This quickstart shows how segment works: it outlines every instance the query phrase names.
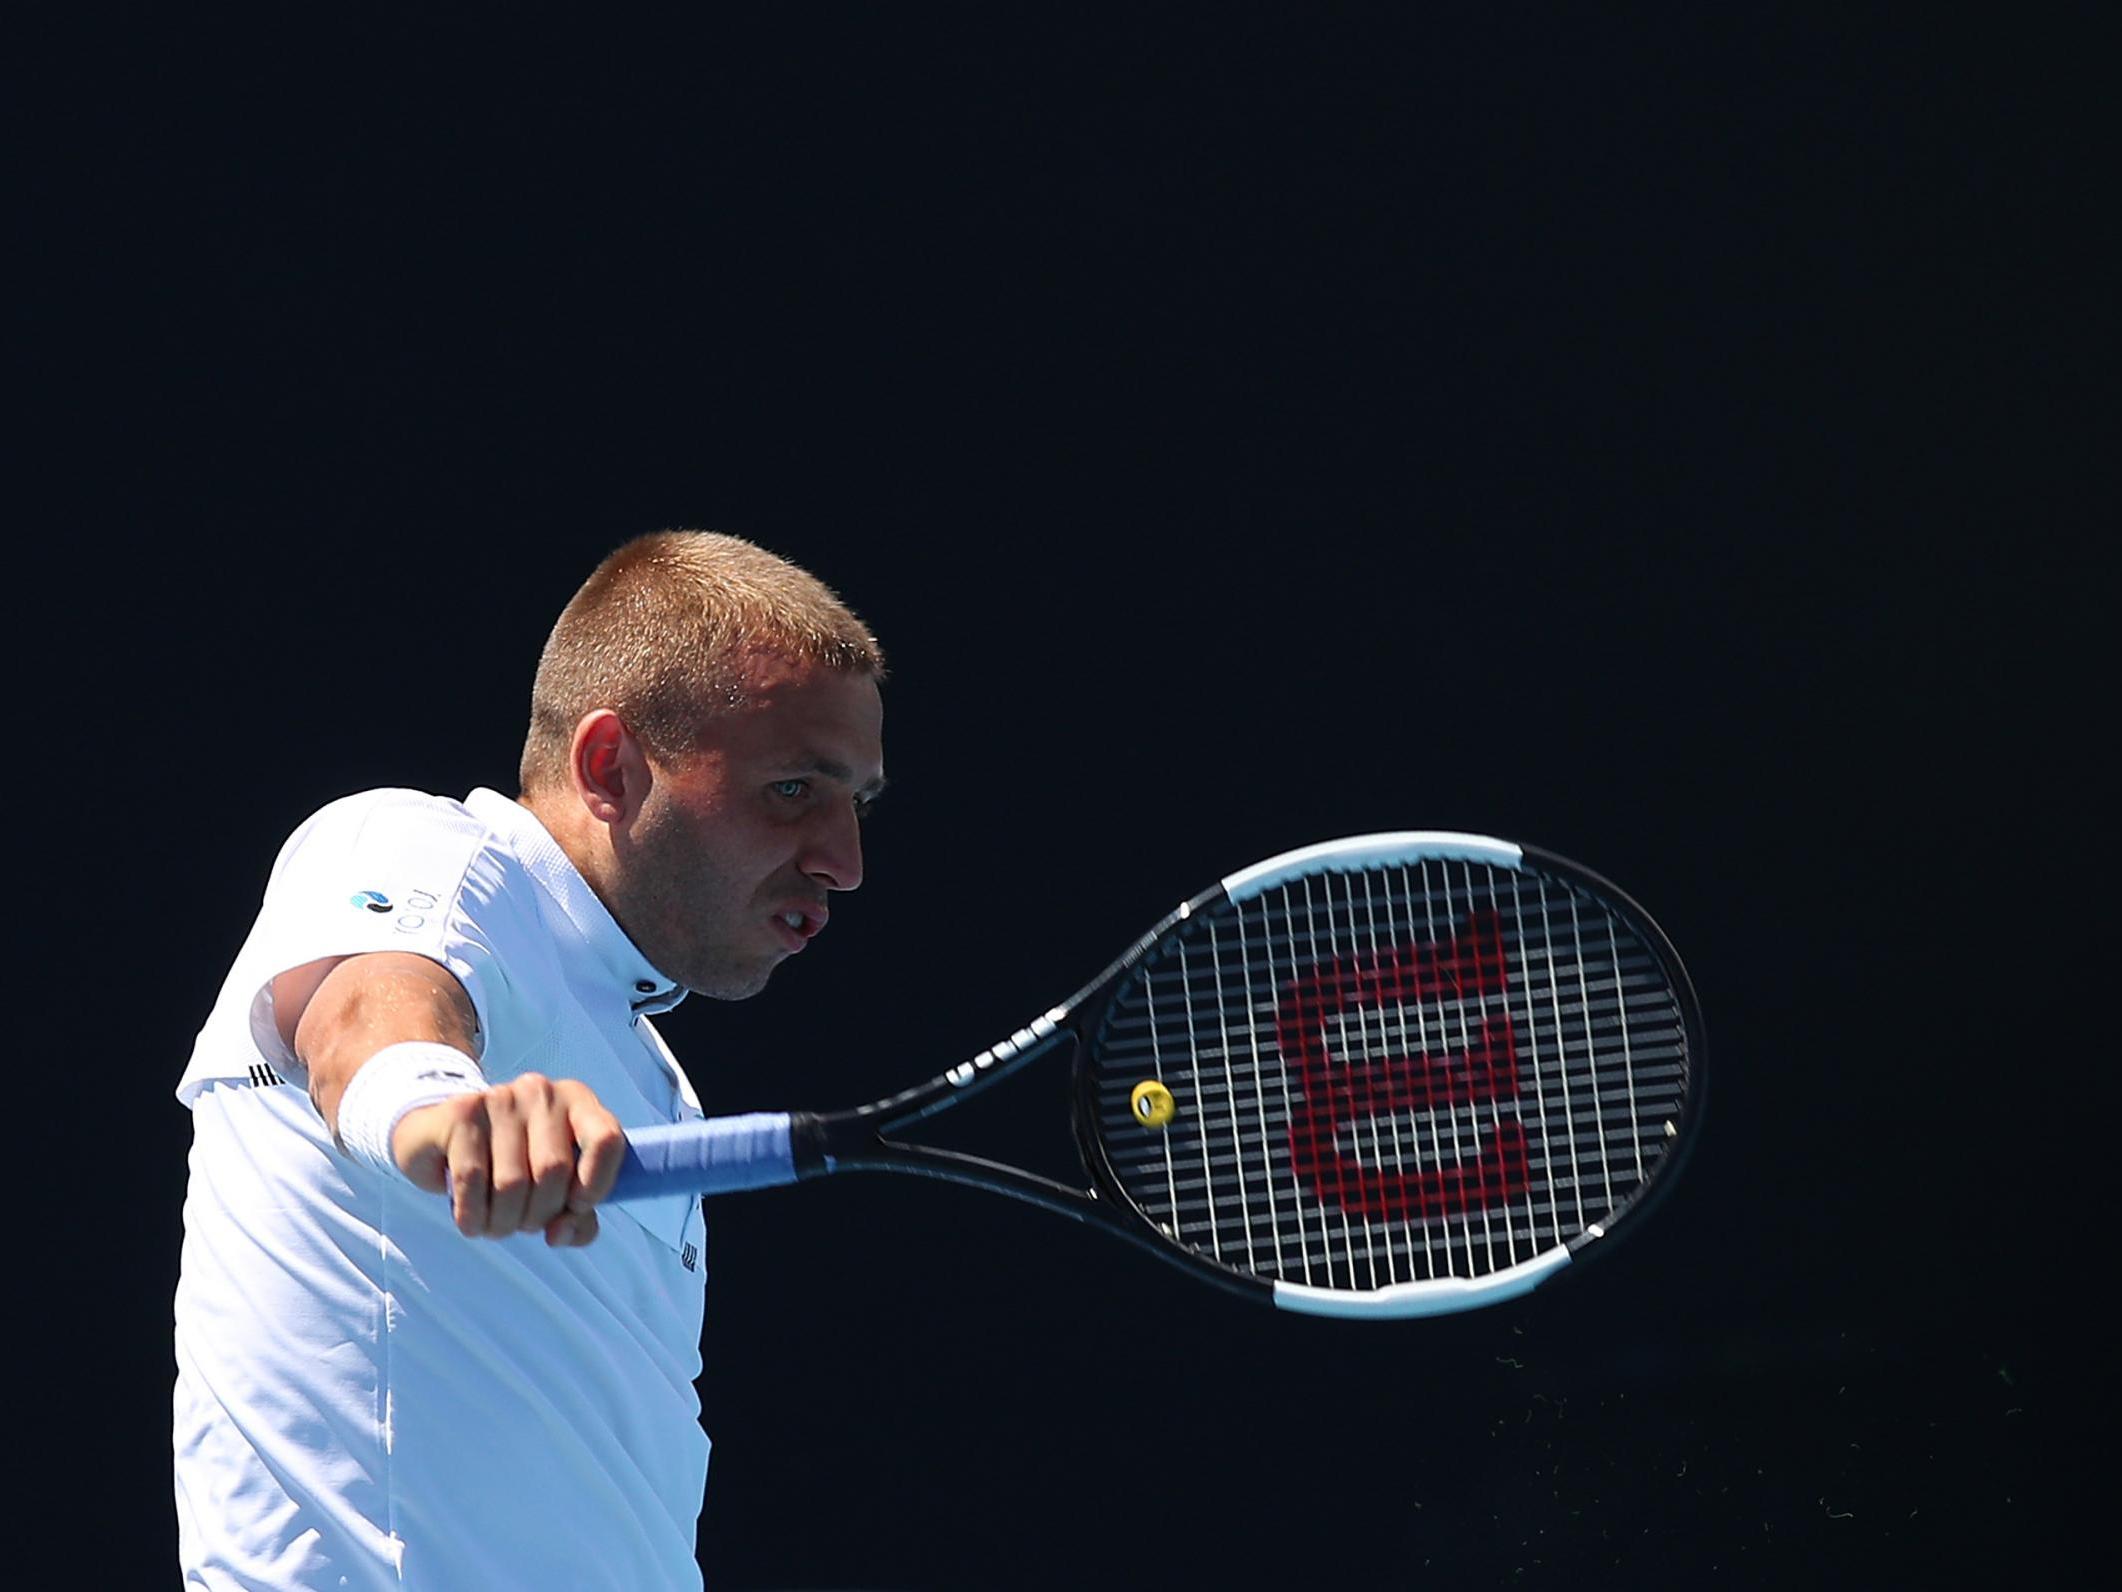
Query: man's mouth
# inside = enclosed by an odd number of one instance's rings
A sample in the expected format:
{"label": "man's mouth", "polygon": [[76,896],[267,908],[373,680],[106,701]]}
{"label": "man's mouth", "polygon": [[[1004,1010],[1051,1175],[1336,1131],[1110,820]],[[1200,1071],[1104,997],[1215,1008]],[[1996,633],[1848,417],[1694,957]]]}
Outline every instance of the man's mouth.
{"label": "man's mouth", "polygon": [[780,934],[787,949],[792,952],[799,951],[825,927],[828,915],[823,909],[789,908],[777,913],[772,920]]}

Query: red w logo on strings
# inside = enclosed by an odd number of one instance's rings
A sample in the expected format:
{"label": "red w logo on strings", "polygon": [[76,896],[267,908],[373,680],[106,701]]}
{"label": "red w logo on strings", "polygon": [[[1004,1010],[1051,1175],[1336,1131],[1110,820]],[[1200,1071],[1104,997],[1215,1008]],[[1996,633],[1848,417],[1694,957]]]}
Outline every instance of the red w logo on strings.
{"label": "red w logo on strings", "polygon": [[[1304,1099],[1293,1111],[1289,1143],[1297,1176],[1321,1199],[1356,1217],[1400,1220],[1459,1215],[1501,1205],[1524,1191],[1529,1177],[1527,1139],[1521,1122],[1504,1117],[1478,1136],[1478,1154],[1432,1168],[1366,1164],[1353,1150],[1361,1137],[1395,1160],[1392,1130],[1379,1118],[1513,1098],[1520,1092],[1508,1009],[1480,1004],[1508,989],[1500,921],[1493,911],[1474,911],[1456,932],[1444,938],[1321,963],[1288,986],[1276,1017],[1281,1050],[1301,1076]],[[1338,1025],[1346,1043],[1366,1032],[1376,1040],[1351,1059],[1331,1052],[1329,1034]],[[1459,1018],[1442,1023],[1442,1005],[1424,1008],[1431,1003],[1458,1003]],[[1374,1132],[1342,1140],[1344,1132],[1368,1120]],[[1416,1145],[1402,1141],[1399,1162],[1415,1162]],[[1449,1130],[1429,1141],[1451,1150]],[[1416,1043],[1434,1043],[1437,1049],[1406,1050]],[[1465,1035],[1463,1049],[1443,1048]]]}

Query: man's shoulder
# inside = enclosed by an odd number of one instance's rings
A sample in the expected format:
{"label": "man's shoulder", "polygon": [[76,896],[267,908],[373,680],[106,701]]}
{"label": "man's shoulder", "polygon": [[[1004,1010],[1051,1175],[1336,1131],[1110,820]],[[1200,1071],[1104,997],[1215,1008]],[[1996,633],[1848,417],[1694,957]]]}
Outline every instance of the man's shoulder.
{"label": "man's shoulder", "polygon": [[267,894],[269,902],[308,899],[385,914],[399,911],[408,900],[418,900],[423,911],[455,900],[472,878],[481,881],[480,896],[487,898],[514,893],[523,872],[504,829],[474,810],[476,803],[408,788],[382,787],[338,797],[318,808],[287,837],[275,862]]}
{"label": "man's shoulder", "polygon": [[446,825],[474,821],[464,801],[408,787],[376,787],[339,796],[322,804],[297,826],[296,835],[310,830],[356,828],[375,819],[413,824],[430,823]]}
{"label": "man's shoulder", "polygon": [[401,787],[380,787],[338,797],[317,808],[290,833],[281,850],[281,863],[297,853],[380,851],[416,844],[446,847],[467,853],[491,842],[490,826],[459,799]]}

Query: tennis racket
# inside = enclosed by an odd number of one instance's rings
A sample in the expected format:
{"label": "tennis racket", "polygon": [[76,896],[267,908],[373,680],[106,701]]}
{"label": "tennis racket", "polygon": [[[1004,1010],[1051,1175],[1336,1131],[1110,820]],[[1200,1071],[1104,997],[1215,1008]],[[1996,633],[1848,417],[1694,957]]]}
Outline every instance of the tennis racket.
{"label": "tennis racket", "polygon": [[[1491,838],[1439,831],[1349,837],[1289,852],[1240,871],[1177,907],[1084,990],[993,1047],[915,1087],[849,1111],[753,1114],[635,1131],[612,1199],[730,1191],[857,1172],[904,1172],[975,1185],[1102,1227],[1204,1277],[1286,1310],[1388,1319],[1468,1310],[1513,1298],[1547,1282],[1636,1223],[1674,1177],[1702,1114],[1704,1045],[1696,1000],[1676,952],[1644,911],[1607,881],[1553,854]],[[1040,1061],[1073,1066],[1073,1125],[1089,1187],[893,1136]]]}

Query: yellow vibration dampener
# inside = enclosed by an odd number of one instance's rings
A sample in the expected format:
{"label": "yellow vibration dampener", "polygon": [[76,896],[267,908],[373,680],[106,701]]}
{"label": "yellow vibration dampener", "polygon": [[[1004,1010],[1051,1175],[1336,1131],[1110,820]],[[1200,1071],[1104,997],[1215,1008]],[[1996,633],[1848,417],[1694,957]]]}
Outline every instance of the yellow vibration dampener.
{"label": "yellow vibration dampener", "polygon": [[1160,1128],[1170,1124],[1176,1113],[1176,1102],[1170,1090],[1158,1080],[1150,1079],[1136,1084],[1131,1093],[1131,1105],[1136,1119],[1146,1126]]}

